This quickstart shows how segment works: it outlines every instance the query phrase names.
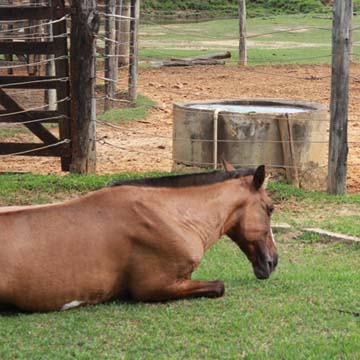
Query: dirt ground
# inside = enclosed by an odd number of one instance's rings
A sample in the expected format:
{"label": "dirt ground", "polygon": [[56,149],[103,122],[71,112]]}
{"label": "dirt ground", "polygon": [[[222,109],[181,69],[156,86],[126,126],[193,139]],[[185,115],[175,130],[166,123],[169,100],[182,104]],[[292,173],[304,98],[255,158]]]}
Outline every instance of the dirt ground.
{"label": "dirt ground", "polygon": [[[169,172],[172,168],[172,103],[179,101],[248,98],[269,98],[307,100],[329,105],[330,95],[330,67],[326,65],[313,65],[309,66],[299,65],[285,66],[239,68],[235,66],[205,66],[173,68],[145,68],[140,71],[138,92],[156,101],[158,105],[150,110],[149,116],[141,121],[123,124],[115,127],[99,123],[97,127],[97,136],[99,140],[97,144],[97,174],[105,174],[126,171],[139,172],[160,170]],[[360,110],[357,105],[360,98],[360,65],[356,64],[351,67],[349,122],[348,190],[353,193],[360,191]],[[54,173],[61,174],[59,160],[54,158],[26,157],[0,157],[0,171],[26,171],[42,174]],[[119,88],[125,88],[126,74],[121,77]]]}

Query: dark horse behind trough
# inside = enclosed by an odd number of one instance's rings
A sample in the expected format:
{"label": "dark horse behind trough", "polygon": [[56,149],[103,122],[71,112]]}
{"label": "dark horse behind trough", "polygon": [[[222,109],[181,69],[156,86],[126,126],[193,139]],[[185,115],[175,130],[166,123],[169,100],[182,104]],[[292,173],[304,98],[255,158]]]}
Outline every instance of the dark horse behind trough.
{"label": "dark horse behind trough", "polygon": [[130,299],[138,301],[159,301],[201,296],[218,297],[224,294],[224,284],[220,281],[191,281],[191,275],[198,266],[206,250],[226,233],[241,249],[252,263],[255,275],[260,279],[267,279],[277,265],[278,257],[270,225],[270,219],[273,206],[265,190],[265,170],[263,165],[255,169],[235,169],[225,161],[225,171],[120,182],[114,186],[95,191],[77,199],[50,205],[10,207],[0,208],[0,304],[13,306],[26,311],[41,311],[64,310],[80,305],[101,303],[113,299]]}

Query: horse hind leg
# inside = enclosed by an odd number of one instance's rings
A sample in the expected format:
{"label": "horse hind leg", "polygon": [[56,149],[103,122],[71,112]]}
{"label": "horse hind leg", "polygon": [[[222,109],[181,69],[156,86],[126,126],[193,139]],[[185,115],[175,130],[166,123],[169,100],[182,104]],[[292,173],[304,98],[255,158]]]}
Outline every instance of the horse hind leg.
{"label": "horse hind leg", "polygon": [[166,287],[162,289],[155,289],[145,294],[142,294],[142,298],[137,300],[148,301],[160,301],[180,299],[202,297],[216,298],[224,295],[224,282],[216,280],[214,281],[203,281],[187,280],[183,280],[170,286]]}

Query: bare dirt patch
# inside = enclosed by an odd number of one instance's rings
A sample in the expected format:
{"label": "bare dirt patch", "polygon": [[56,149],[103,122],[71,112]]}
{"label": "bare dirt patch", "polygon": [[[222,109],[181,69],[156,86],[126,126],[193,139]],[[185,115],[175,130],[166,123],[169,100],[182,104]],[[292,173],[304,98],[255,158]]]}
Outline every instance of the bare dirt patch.
{"label": "bare dirt patch", "polygon": [[[177,101],[248,98],[275,98],[313,101],[328,105],[330,97],[330,67],[326,65],[307,66],[293,65],[289,66],[255,67],[243,68],[233,66],[205,66],[181,68],[147,68],[140,71],[139,92],[157,101],[158,107],[151,109],[146,121],[123,124],[116,128],[99,123],[97,133],[98,138],[106,137],[106,141],[114,146],[98,143],[98,159],[97,170],[99,174],[127,171],[141,172],[158,170],[163,171],[170,171],[172,167],[172,104]],[[351,95],[349,111],[349,148],[348,188],[350,192],[360,192],[360,112],[356,98],[360,92],[360,65],[352,65]],[[0,171],[29,171],[35,173],[61,173],[59,161],[53,158],[23,157],[2,157],[0,161]],[[119,83],[127,81],[125,73]]]}

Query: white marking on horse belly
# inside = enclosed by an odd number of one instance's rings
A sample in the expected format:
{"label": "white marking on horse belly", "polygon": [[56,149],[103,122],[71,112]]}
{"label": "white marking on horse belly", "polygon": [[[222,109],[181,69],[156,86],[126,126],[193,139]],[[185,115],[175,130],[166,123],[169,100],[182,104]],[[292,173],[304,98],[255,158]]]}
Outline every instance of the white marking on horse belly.
{"label": "white marking on horse belly", "polygon": [[272,228],[270,228],[271,236],[272,241],[275,246],[276,244],[275,239],[273,233]]}
{"label": "white marking on horse belly", "polygon": [[71,301],[71,302],[66,304],[62,306],[61,311],[69,310],[69,309],[77,307],[84,303],[84,301],[83,301],[73,300],[75,301]]}

